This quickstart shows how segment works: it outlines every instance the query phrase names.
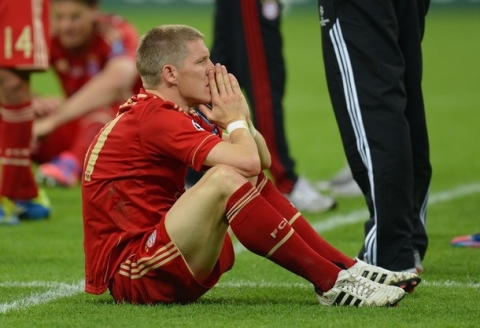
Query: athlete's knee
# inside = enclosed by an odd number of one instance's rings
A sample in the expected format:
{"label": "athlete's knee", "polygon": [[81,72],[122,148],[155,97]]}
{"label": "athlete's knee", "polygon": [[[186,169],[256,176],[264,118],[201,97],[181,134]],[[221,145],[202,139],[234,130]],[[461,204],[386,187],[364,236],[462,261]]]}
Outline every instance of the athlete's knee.
{"label": "athlete's knee", "polygon": [[227,195],[230,195],[242,185],[248,181],[248,180],[235,170],[233,167],[225,165],[217,165],[208,170],[208,171],[204,178],[210,183],[219,191]]}
{"label": "athlete's knee", "polygon": [[0,68],[0,100],[5,103],[14,105],[28,101],[30,97],[29,81],[27,73],[24,73],[4,68]]}

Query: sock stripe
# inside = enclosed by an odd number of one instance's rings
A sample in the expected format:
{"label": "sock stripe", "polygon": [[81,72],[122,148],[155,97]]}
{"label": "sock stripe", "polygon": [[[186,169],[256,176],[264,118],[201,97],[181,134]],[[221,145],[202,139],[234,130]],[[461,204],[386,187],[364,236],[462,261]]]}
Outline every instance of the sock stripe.
{"label": "sock stripe", "polygon": [[280,247],[284,244],[285,244],[287,240],[291,237],[294,232],[294,229],[292,228],[290,228],[290,231],[274,246],[268,253],[265,257],[268,258]]}
{"label": "sock stripe", "polygon": [[241,207],[245,206],[244,205],[251,196],[252,193],[255,193],[256,189],[252,187],[248,192],[247,192],[234,204],[232,206],[228,212],[227,211],[227,216],[239,211]]}
{"label": "sock stripe", "polygon": [[229,220],[230,224],[243,207],[253,199],[258,196],[260,195],[258,191],[255,187],[252,187],[249,191],[238,200],[230,209],[226,214],[228,220]]}
{"label": "sock stripe", "polygon": [[264,175],[262,176],[260,181],[257,181],[257,185],[256,187],[259,192],[263,191],[262,190],[265,186],[267,182],[267,177]]}
{"label": "sock stripe", "polygon": [[11,123],[28,122],[34,120],[34,113],[33,109],[29,106],[24,108],[12,110],[3,108],[0,108],[0,113],[3,120],[3,121]]}
{"label": "sock stripe", "polygon": [[300,214],[302,213],[298,212],[287,222],[291,225],[293,225],[293,223],[302,215]]}
{"label": "sock stripe", "polygon": [[7,157],[2,157],[1,156],[0,161],[2,164],[3,165],[22,167],[26,167],[31,165],[31,163],[30,159],[13,158]]}

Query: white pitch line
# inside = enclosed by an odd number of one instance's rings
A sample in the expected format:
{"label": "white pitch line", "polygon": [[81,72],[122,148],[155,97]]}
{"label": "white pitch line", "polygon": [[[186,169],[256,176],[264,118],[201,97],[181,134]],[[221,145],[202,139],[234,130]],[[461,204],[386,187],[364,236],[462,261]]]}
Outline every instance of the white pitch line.
{"label": "white pitch line", "polygon": [[[333,230],[340,227],[364,221],[367,219],[369,214],[367,209],[360,210],[355,210],[347,214],[339,214],[330,216],[325,220],[318,222],[312,224],[313,228],[320,233]],[[476,193],[480,193],[480,183],[473,183],[475,184],[462,185],[454,189],[437,193],[430,195],[428,203],[429,206],[439,203],[447,202],[457,198],[468,196]],[[234,244],[235,254],[239,254],[246,250],[242,244],[237,241]]]}
{"label": "white pitch line", "polygon": [[[49,290],[43,293],[33,293],[28,297],[10,302],[0,303],[0,313],[6,313],[10,311],[22,309],[56,300],[65,297],[69,297],[83,292],[84,288],[83,280],[76,284],[32,281],[33,282],[8,282],[0,283],[0,287],[7,288],[12,288],[16,287],[25,288],[49,288]],[[327,220],[312,224],[316,231],[321,232],[332,230],[341,226],[352,224],[365,220],[368,216],[367,210],[355,210],[346,215],[338,215],[330,216]],[[449,191],[441,192],[431,195],[429,199],[429,205],[448,201],[480,192],[480,183],[460,186],[455,189]],[[312,288],[307,284],[284,284],[264,282],[254,282],[242,281],[238,283],[220,283],[216,286],[221,288],[236,287],[278,287],[293,288],[291,287]],[[480,283],[463,283],[454,281],[436,282],[425,281],[421,284],[435,287],[480,288]],[[239,243],[235,243],[235,250],[236,254],[243,252],[246,249]]]}
{"label": "white pitch line", "polygon": [[8,302],[0,303],[0,313],[6,313],[13,310],[17,310],[46,303],[52,301],[65,297],[73,296],[82,292],[84,288],[83,280],[77,284],[53,283],[41,283],[35,282],[32,284],[26,284],[11,282],[13,283],[3,283],[1,287],[36,287],[47,286],[52,288],[43,293],[33,293],[29,296],[12,302]]}

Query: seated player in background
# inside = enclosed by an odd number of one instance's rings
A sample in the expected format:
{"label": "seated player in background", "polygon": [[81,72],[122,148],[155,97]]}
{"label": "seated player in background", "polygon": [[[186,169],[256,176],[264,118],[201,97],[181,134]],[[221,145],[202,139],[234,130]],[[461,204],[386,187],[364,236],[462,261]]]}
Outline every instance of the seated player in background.
{"label": "seated player in background", "polygon": [[60,81],[66,99],[62,101],[53,101],[49,98],[38,97],[34,103],[36,112],[39,118],[35,123],[34,132],[39,139],[33,155],[34,162],[41,163],[38,168],[37,179],[48,185],[74,186],[78,184],[85,154],[92,139],[102,126],[115,116],[119,104],[129,97],[133,92],[137,93],[141,84],[135,66],[135,51],[138,41],[138,34],[134,27],[119,16],[102,14],[99,10],[97,0],[52,0],[53,31],[51,65]]}
{"label": "seated player in background", "polygon": [[[261,171],[269,167],[271,160],[264,138],[252,125],[246,100],[235,77],[222,65],[212,63],[202,33],[186,25],[165,25],[151,29],[141,40],[137,50],[137,66],[144,88],[120,107],[118,115],[97,134],[87,153],[82,181],[82,196],[86,281],[86,292],[99,295],[109,289],[115,301],[139,304],[170,303],[187,303],[195,301],[215,285],[221,276],[233,266],[234,255],[230,232],[249,250],[310,281],[321,305],[372,306],[391,306],[397,304],[420,280],[416,274],[391,272],[348,257],[323,240],[300,213]],[[185,191],[185,177],[188,167],[198,170],[207,168],[206,172],[195,185]],[[198,108],[210,124],[194,112],[194,107]]]}

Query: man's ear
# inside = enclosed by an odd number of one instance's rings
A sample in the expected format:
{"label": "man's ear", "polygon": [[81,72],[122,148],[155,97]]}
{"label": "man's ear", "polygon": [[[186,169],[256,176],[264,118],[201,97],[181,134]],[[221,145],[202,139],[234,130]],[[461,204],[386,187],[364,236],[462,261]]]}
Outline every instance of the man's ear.
{"label": "man's ear", "polygon": [[171,84],[176,84],[177,82],[177,78],[178,72],[174,66],[170,65],[165,65],[162,69],[162,75],[165,81],[166,81]]}

